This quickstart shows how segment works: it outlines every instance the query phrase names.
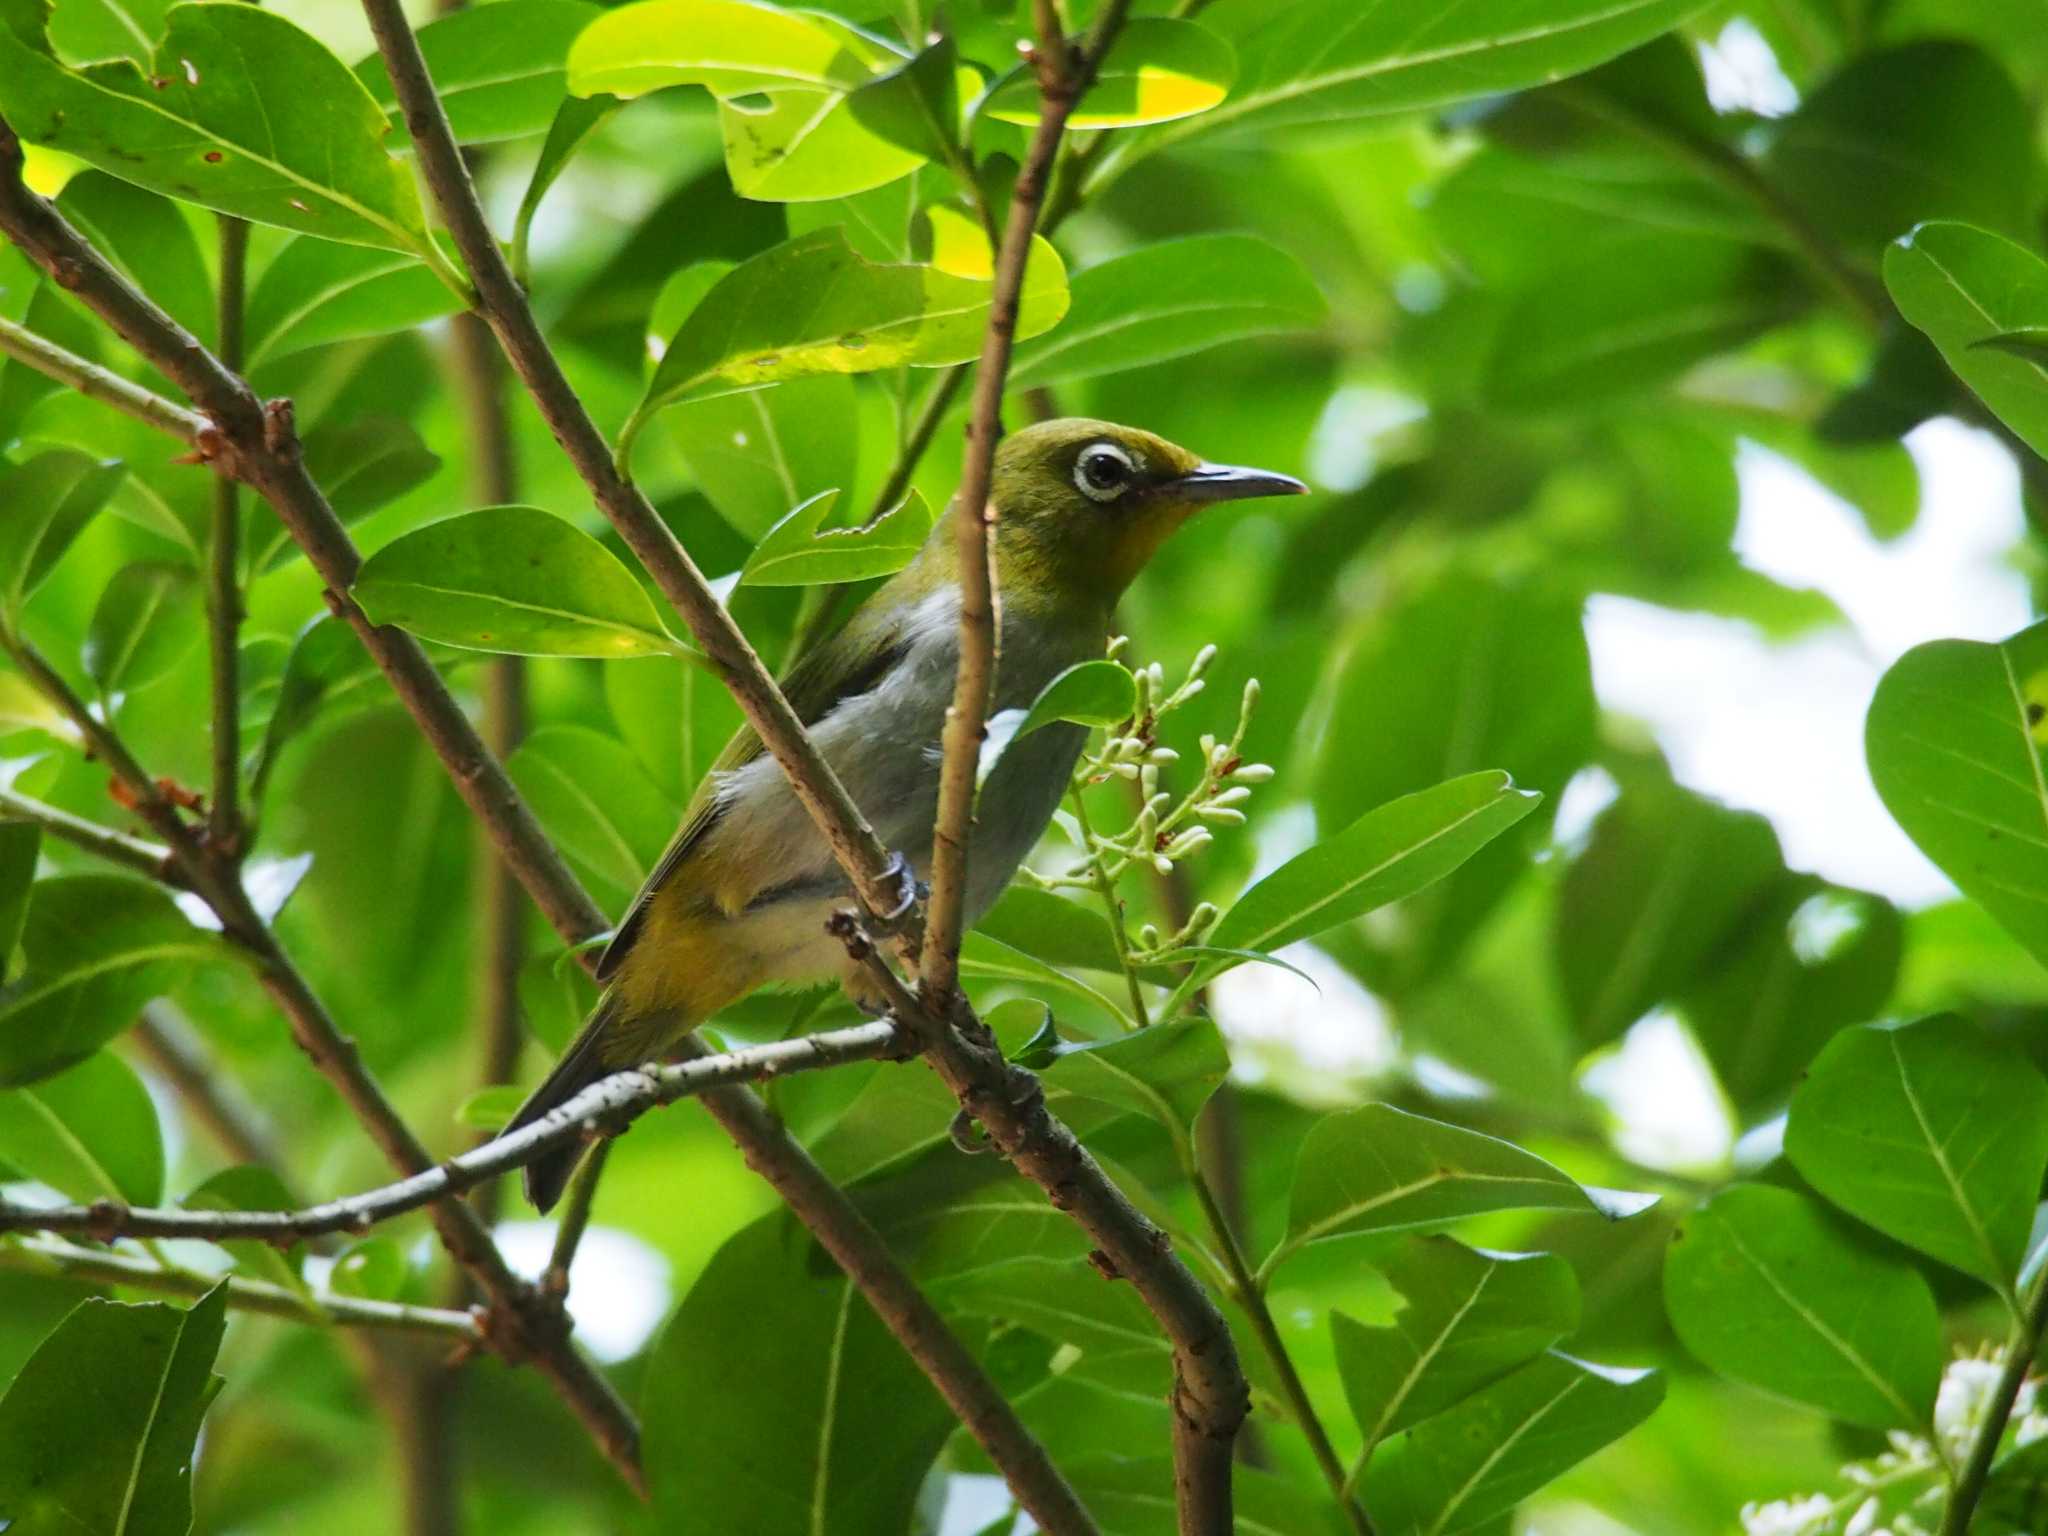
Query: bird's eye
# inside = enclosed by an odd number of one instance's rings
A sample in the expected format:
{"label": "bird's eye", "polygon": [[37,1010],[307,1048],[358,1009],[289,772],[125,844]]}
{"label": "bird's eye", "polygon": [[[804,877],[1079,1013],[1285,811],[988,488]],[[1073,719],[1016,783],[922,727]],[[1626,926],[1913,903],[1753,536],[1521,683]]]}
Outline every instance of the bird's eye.
{"label": "bird's eye", "polygon": [[1129,455],[1113,444],[1099,443],[1086,448],[1077,459],[1074,472],[1074,480],[1077,487],[1092,500],[1104,502],[1114,499],[1124,491],[1135,474],[1135,467]]}

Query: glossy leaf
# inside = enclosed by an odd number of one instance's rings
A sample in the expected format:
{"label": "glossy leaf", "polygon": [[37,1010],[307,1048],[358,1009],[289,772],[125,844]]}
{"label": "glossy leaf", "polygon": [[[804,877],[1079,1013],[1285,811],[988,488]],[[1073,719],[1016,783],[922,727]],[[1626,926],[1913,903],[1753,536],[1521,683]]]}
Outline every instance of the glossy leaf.
{"label": "glossy leaf", "polygon": [[[603,9],[579,0],[495,0],[494,4],[452,11],[417,29],[418,42],[456,138],[463,143],[482,143],[546,132],[567,95],[566,60],[571,43]],[[392,120],[397,135],[404,135],[403,119],[380,55],[372,54],[356,66],[356,75]]]}
{"label": "glossy leaf", "polygon": [[1049,1089],[1151,1117],[1166,1127],[1177,1143],[1185,1147],[1197,1114],[1228,1075],[1231,1058],[1214,1021],[1200,1017],[1165,1023],[1103,1041],[1059,1046],[1044,1078]]}
{"label": "glossy leaf", "polygon": [[1648,1197],[1584,1188],[1549,1163],[1505,1141],[1382,1105],[1373,1105],[1320,1120],[1300,1146],[1290,1204],[1286,1241],[1269,1265],[1306,1242],[1347,1233],[1429,1228],[1498,1209],[1541,1209],[1594,1213],[1620,1220],[1647,1207]]}
{"label": "glossy leaf", "polygon": [[533,733],[508,760],[508,771],[543,823],[563,849],[606,882],[624,892],[634,891],[659,857],[676,823],[675,809],[619,741],[583,726],[549,725]]}
{"label": "glossy leaf", "polygon": [[374,622],[395,624],[423,637],[463,648],[514,654],[621,658],[673,653],[679,649],[663,627],[650,598],[614,554],[567,521],[534,507],[499,506],[457,516],[398,538],[366,560],[351,592]]}
{"label": "glossy leaf", "polygon": [[1388,1530],[1446,1536],[1480,1529],[1586,1458],[1644,1422],[1663,1401],[1665,1384],[1658,1372],[1598,1366],[1553,1351],[1442,1414],[1398,1435],[1375,1457],[1363,1484],[1363,1497]]}
{"label": "glossy leaf", "polygon": [[[274,1170],[260,1165],[244,1164],[222,1170],[199,1185],[179,1202],[185,1209],[203,1211],[289,1211],[299,1204]],[[281,1248],[263,1241],[237,1240],[220,1243],[244,1275],[303,1294],[311,1294],[301,1275],[304,1244],[292,1243]]]}
{"label": "glossy leaf", "polygon": [[1867,1248],[1819,1203],[1786,1189],[1737,1184],[1687,1216],[1675,1236],[1663,1270],[1665,1301],[1672,1324],[1688,1350],[1722,1375],[1817,1408],[1848,1422],[1878,1429],[1924,1427],[1931,1414],[1944,1353],[1933,1298],[1920,1274]]}
{"label": "glossy leaf", "polygon": [[2048,1083],[2026,1058],[1952,1014],[1897,1027],[1868,1026],[1844,1030],[1816,1060],[1794,1098],[1785,1136],[1785,1152],[1809,1183],[1836,1205],[1907,1245],[1974,1276],[2011,1298],[2026,1250],[2043,1173],[2048,1167]]}
{"label": "glossy leaf", "polygon": [[750,541],[758,541],[808,499],[827,489],[853,487],[857,465],[857,437],[845,429],[858,407],[852,379],[828,373],[775,386],[687,402],[665,412],[662,423],[707,497],[730,525]]}
{"label": "glossy leaf", "polygon": [[1420,889],[1443,877],[1535,808],[1541,796],[1518,789],[1504,772],[1472,773],[1371,810],[1334,837],[1300,854],[1253,886],[1223,916],[1206,941],[1217,948],[1270,951],[1344,923]]}
{"label": "glossy leaf", "polygon": [[764,535],[741,570],[740,584],[759,586],[798,586],[855,581],[891,574],[906,565],[924,543],[932,525],[932,514],[916,491],[869,524],[824,526],[840,495],[836,489],[820,492],[793,509]]}
{"label": "glossy leaf", "polygon": [[1131,719],[1136,707],[1136,682],[1128,669],[1111,660],[1095,660],[1070,666],[1047,683],[1030,705],[1011,740],[1018,740],[1047,725],[1063,721],[1105,728],[1113,727]]}
{"label": "glossy leaf", "polygon": [[0,1403],[0,1507],[22,1533],[67,1530],[117,1536],[184,1536],[192,1524],[191,1476],[195,1445],[202,1417],[223,1382],[211,1371],[224,1329],[226,1287],[218,1285],[186,1310],[160,1302],[130,1305],[92,1297],[80,1303],[28,1360]]}
{"label": "glossy leaf", "polygon": [[301,236],[288,242],[257,275],[249,294],[246,323],[248,355],[252,365],[270,361],[304,349],[350,339],[387,334],[457,312],[461,303],[427,266],[411,255]]}
{"label": "glossy leaf", "polygon": [[217,940],[191,926],[164,891],[135,879],[106,875],[72,875],[40,881],[33,890],[23,934],[26,964],[21,974],[0,989],[0,1085],[17,1086],[49,1076],[82,1059],[130,1027],[141,1004],[179,984],[194,963],[217,955]]}
{"label": "glossy leaf", "polygon": [[1901,315],[1932,340],[1950,369],[2038,454],[2048,453],[2048,362],[1996,344],[2000,338],[2048,331],[2048,264],[2030,250],[1996,233],[1958,222],[1933,222],[1918,225],[1889,248],[1884,257],[1884,281]]}
{"label": "glossy leaf", "polygon": [[1054,384],[1168,361],[1251,336],[1305,331],[1323,324],[1327,308],[1315,281],[1293,256],[1257,237],[1239,234],[1201,235],[1147,246],[1076,272],[1071,279],[1072,303],[1063,321],[1050,332],[1017,348],[1009,384],[1020,389]]}
{"label": "glossy leaf", "polygon": [[99,462],[72,450],[52,449],[0,471],[0,506],[7,508],[7,516],[0,520],[0,618],[11,622],[87,522],[103,507],[124,473],[120,465]]}
{"label": "glossy leaf", "polygon": [[[1225,99],[1237,73],[1236,56],[1229,43],[1215,33],[1192,22],[1165,17],[1137,17],[1127,23],[1098,70],[1096,78],[1068,120],[1071,129],[1125,127],[1171,121],[1207,112]],[[1037,79],[1026,70],[993,92],[981,111],[1004,123],[1035,124],[1041,113]]]}
{"label": "glossy leaf", "polygon": [[300,28],[277,14],[249,5],[179,4],[167,12],[167,31],[147,70],[124,60],[83,73],[71,73],[44,50],[41,33],[45,7],[37,0],[7,0],[0,32],[0,109],[24,139],[78,156],[114,176],[231,214],[329,239],[424,254],[429,249],[419,200],[410,172],[384,148],[385,116],[344,64]]}
{"label": "glossy leaf", "polygon": [[1330,1318],[1336,1357],[1350,1407],[1369,1447],[1451,1406],[1536,1357],[1577,1328],[1580,1289],[1569,1265],[1555,1255],[1494,1253],[1471,1249],[1445,1236],[1410,1238],[1376,1264],[1402,1300],[1400,1310],[1387,1323],[1369,1327],[1338,1311]]}
{"label": "glossy leaf", "polygon": [[162,1136],[155,1107],[134,1069],[107,1051],[97,1051],[60,1073],[26,1085],[0,1091],[0,1160],[79,1204],[103,1200],[135,1206],[153,1206],[162,1199],[165,1166]]}
{"label": "glossy leaf", "polygon": [[[842,1273],[812,1269],[805,1244],[788,1242],[782,1219],[772,1216],[745,1228],[721,1248],[661,1335],[650,1364],[642,1407],[654,1518],[660,1530],[744,1530],[756,1536],[897,1536],[909,1526],[918,1488],[953,1422],[941,1399]],[[733,1390],[741,1382],[773,1384],[774,1390]]]}
{"label": "glossy leaf", "polygon": [[104,695],[141,688],[166,676],[197,642],[201,596],[196,574],[188,567],[162,562],[144,562],[122,568],[105,588],[88,625],[83,652],[84,670]]}
{"label": "glossy leaf", "polygon": [[[627,429],[628,438],[651,413],[679,399],[744,389],[819,373],[858,373],[905,365],[930,366],[963,362],[978,354],[992,290],[984,242],[979,259],[949,247],[945,264],[872,264],[853,250],[842,232],[834,228],[786,242],[741,264],[711,288],[666,346],[645,398]],[[1019,337],[1033,336],[1051,327],[1065,312],[1068,300],[1065,270],[1050,245],[1035,241],[1020,302]]]}
{"label": "glossy leaf", "polygon": [[1012,884],[976,925],[977,930],[1049,964],[1113,972],[1121,968],[1107,923],[1097,912],[1072,899],[1022,884]]}

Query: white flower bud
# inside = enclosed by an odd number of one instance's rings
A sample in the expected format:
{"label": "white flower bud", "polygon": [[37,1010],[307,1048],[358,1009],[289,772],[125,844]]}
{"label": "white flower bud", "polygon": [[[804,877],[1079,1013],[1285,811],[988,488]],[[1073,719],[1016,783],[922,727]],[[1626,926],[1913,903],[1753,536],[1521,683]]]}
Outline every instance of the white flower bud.
{"label": "white flower bud", "polygon": [[1199,809],[1196,813],[1201,820],[1224,825],[1244,825],[1247,819],[1243,813],[1232,808],[1212,805]]}
{"label": "white flower bud", "polygon": [[1150,861],[1155,871],[1162,876],[1171,876],[1173,866],[1171,859],[1164,854],[1154,854]]}
{"label": "white flower bud", "polygon": [[1139,936],[1142,946],[1148,950],[1156,950],[1161,944],[1161,935],[1156,925],[1148,922],[1141,926]]}
{"label": "white flower bud", "polygon": [[1205,644],[1196,654],[1190,665],[1188,676],[1191,680],[1198,679],[1213,661],[1219,650],[1214,644]]}
{"label": "white flower bud", "polygon": [[1190,916],[1184,931],[1191,937],[1204,932],[1214,925],[1220,916],[1220,909],[1213,903],[1205,901],[1197,904]]}
{"label": "white flower bud", "polygon": [[1163,766],[1172,764],[1179,760],[1179,753],[1173,749],[1164,747],[1153,748],[1147,756],[1147,760],[1150,764]]}
{"label": "white flower bud", "polygon": [[1185,858],[1195,853],[1213,841],[1213,836],[1206,827],[1197,826],[1189,828],[1176,835],[1167,846],[1165,853],[1169,859]]}
{"label": "white flower bud", "polygon": [[1245,714],[1249,714],[1257,704],[1262,689],[1257,678],[1249,678],[1243,688],[1241,708]]}
{"label": "white flower bud", "polygon": [[1143,767],[1140,773],[1141,792],[1148,801],[1158,790],[1158,767],[1148,762]]}
{"label": "white flower bud", "polygon": [[1242,764],[1228,775],[1228,779],[1235,784],[1259,784],[1271,781],[1275,776],[1276,771],[1271,765],[1262,763]]}
{"label": "white flower bud", "polygon": [[1245,786],[1239,785],[1220,790],[1209,797],[1208,804],[1214,807],[1220,808],[1238,805],[1250,798],[1251,790]]}
{"label": "white flower bud", "polygon": [[1119,777],[1129,780],[1133,780],[1139,778],[1139,768],[1133,763],[1119,761],[1107,765],[1109,771]]}

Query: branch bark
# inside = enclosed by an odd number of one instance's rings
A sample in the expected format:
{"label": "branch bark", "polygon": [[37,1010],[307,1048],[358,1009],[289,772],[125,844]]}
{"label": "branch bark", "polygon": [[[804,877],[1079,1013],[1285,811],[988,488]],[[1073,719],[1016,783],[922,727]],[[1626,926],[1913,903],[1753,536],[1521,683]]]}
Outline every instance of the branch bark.
{"label": "branch bark", "polygon": [[0,815],[36,823],[49,833],[106,860],[167,883],[181,883],[169,848],[111,828],[10,790],[0,789]]}
{"label": "branch bark", "polygon": [[[211,667],[212,795],[207,824],[208,840],[221,853],[239,858],[245,840],[240,818],[240,630],[244,614],[240,570],[240,510],[238,488],[232,478],[215,476],[208,556],[207,616]],[[240,370],[243,350],[248,225],[237,217],[220,217],[217,328],[219,356],[226,368]]]}

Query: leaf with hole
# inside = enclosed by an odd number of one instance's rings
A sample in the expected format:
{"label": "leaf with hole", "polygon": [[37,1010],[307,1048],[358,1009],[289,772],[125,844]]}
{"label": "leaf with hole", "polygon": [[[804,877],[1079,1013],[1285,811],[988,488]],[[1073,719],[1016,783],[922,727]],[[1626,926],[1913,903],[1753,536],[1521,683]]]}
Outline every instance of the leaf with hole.
{"label": "leaf with hole", "polygon": [[1722,1375],[1870,1429],[1922,1428],[1929,1422],[1945,1355],[1933,1297],[1920,1274],[1862,1242],[1847,1223],[1810,1198],[1776,1187],[1744,1183],[1724,1190],[1683,1219],[1665,1259],[1664,1290],[1667,1314],[1680,1339],[1695,1356]]}
{"label": "leaf with hole", "polygon": [[667,634],[647,593],[611,551],[566,520],[532,506],[492,507],[450,518],[402,536],[367,559],[350,591],[374,622],[398,625],[422,637],[462,648],[520,655],[621,658],[680,653],[684,648]]}
{"label": "leaf with hole", "polygon": [[[855,384],[850,377],[827,373],[766,388],[684,402],[664,413],[662,426],[682,454],[698,484],[723,518],[749,541],[760,541],[795,508],[827,488],[853,486],[857,469],[858,434],[845,430],[858,408]],[[682,320],[680,314],[661,334],[664,340]]]}

